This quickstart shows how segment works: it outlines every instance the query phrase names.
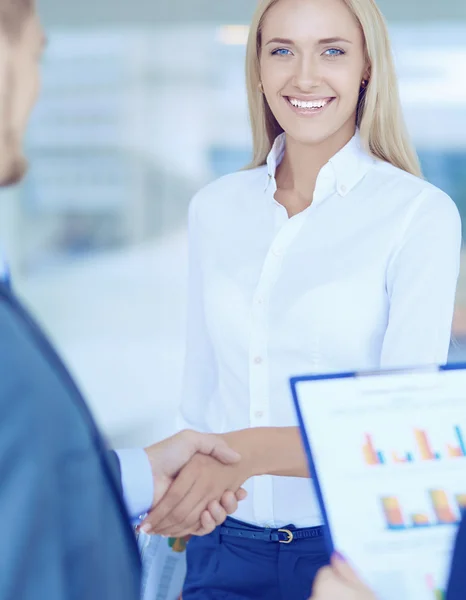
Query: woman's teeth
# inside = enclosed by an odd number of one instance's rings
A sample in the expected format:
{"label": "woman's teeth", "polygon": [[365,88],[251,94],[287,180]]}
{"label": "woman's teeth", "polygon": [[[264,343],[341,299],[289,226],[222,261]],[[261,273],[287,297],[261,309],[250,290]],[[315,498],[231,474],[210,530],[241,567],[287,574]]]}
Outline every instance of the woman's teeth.
{"label": "woman's teeth", "polygon": [[294,106],[298,108],[309,109],[317,109],[322,108],[330,102],[330,98],[314,101],[304,101],[293,98],[288,98],[289,102]]}

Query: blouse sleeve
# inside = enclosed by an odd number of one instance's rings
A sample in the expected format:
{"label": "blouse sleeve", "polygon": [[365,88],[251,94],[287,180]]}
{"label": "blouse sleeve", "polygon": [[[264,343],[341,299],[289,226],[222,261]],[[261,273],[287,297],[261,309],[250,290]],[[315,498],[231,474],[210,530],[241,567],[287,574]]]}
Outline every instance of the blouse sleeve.
{"label": "blouse sleeve", "polygon": [[457,282],[459,273],[461,242],[461,220],[455,203],[442,192],[429,190],[412,209],[408,221],[400,235],[400,241],[388,267],[386,283],[390,305],[388,326],[384,339],[381,360],[381,367],[404,367],[446,363],[448,356]]}
{"label": "blouse sleeve", "polygon": [[177,420],[177,429],[192,429],[203,432],[208,432],[206,415],[210,398],[216,386],[217,378],[217,372],[214,354],[206,323],[203,290],[203,272],[200,248],[200,234],[196,212],[196,204],[194,199],[189,208],[188,228],[189,244],[189,255],[187,331],[186,337],[185,358],[181,402]]}

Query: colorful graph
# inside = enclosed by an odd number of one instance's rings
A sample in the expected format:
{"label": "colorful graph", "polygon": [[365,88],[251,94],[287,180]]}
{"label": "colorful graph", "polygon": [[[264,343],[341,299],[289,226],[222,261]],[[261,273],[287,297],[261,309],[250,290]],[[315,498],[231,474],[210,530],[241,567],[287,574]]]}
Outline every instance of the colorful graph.
{"label": "colorful graph", "polygon": [[461,513],[466,509],[466,494],[459,494],[455,496],[456,511],[452,506],[451,502],[447,494],[444,490],[430,490],[428,493],[430,504],[435,517],[434,519],[427,514],[422,512],[411,513],[406,518],[399,500],[396,496],[385,496],[381,498],[382,505],[387,529],[392,530],[405,530],[456,524],[459,523]]}
{"label": "colorful graph", "polygon": [[[439,460],[446,456],[447,458],[466,457],[466,445],[465,438],[461,429],[459,426],[454,426],[455,443],[446,445],[446,452],[444,456],[434,450],[431,443],[427,432],[422,429],[414,429],[413,433],[420,461],[432,461]],[[364,459],[367,465],[373,466],[387,464],[389,461],[385,452],[377,449],[374,443],[373,438],[370,434],[365,434],[365,442],[362,448]],[[415,462],[414,452],[406,452],[402,455],[392,450],[389,454],[392,463],[399,464],[410,463]]]}
{"label": "colorful graph", "polygon": [[433,576],[429,574],[429,575],[426,576],[426,581],[428,589],[432,592],[432,599],[435,600],[446,600],[446,592],[440,588],[436,586],[435,580]]}

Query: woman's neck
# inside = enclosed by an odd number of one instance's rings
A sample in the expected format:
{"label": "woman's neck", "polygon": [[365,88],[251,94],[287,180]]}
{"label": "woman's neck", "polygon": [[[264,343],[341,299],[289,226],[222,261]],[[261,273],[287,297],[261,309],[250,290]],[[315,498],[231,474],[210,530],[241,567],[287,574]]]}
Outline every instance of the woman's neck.
{"label": "woman's neck", "polygon": [[311,205],[318,175],[323,166],[349,142],[354,134],[354,130],[343,136],[334,135],[318,145],[309,145],[298,142],[287,136],[285,154],[283,159],[277,170],[276,180],[278,189],[293,193],[302,200],[303,204]]}

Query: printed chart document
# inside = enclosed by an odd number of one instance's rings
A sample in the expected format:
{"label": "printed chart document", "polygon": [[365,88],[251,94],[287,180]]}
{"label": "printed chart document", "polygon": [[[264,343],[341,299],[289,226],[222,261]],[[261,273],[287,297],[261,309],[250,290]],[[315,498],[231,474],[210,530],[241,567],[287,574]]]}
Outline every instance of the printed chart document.
{"label": "printed chart document", "polygon": [[455,536],[462,513],[466,508],[466,366],[367,374],[346,374],[327,377],[298,377],[290,380],[314,484],[329,531],[328,542],[330,550],[336,549],[343,553],[382,600],[440,600],[444,599]]}

